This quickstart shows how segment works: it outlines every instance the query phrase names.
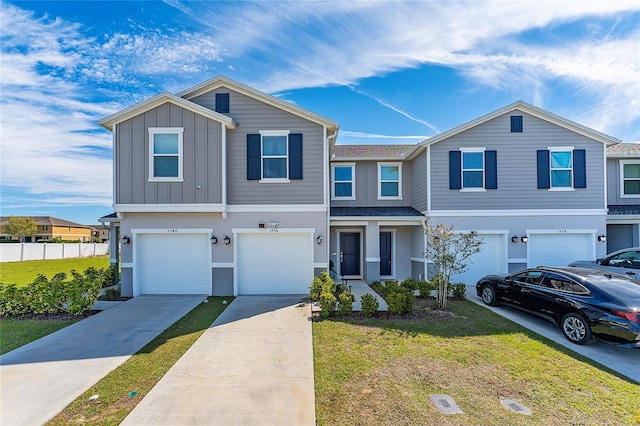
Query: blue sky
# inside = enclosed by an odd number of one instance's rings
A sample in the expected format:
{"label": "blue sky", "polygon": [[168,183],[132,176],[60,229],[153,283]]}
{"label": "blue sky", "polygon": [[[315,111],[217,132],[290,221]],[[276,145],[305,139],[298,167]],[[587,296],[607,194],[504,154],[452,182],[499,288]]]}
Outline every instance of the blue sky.
{"label": "blue sky", "polygon": [[0,1],[0,95],[1,215],[50,215],[87,224],[112,211],[111,134],[96,124],[98,119],[166,90],[175,93],[221,74],[275,95],[337,121],[341,126],[338,143],[415,143],[520,99],[628,142],[640,141],[640,1],[476,1],[226,2],[167,0],[163,1]]}

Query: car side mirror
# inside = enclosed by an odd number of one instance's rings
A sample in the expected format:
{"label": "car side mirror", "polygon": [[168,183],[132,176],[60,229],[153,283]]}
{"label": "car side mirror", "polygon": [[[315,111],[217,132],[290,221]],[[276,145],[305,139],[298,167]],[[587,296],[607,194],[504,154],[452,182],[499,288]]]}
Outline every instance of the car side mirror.
{"label": "car side mirror", "polygon": [[603,264],[604,260],[603,258],[598,258],[597,260],[596,258],[596,263],[599,264]]}

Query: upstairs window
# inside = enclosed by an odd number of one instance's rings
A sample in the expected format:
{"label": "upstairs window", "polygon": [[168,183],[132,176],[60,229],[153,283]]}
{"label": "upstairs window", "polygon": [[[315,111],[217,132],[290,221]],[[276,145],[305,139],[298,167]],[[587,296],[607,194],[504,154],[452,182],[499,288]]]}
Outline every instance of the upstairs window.
{"label": "upstairs window", "polygon": [[336,164],[332,165],[332,199],[355,200],[355,163],[343,163],[341,164]]}
{"label": "upstairs window", "polygon": [[497,189],[497,151],[493,150],[486,150],[482,147],[476,148],[460,148],[458,151],[449,151],[449,175],[450,189],[457,189],[463,191],[483,191],[487,189]]}
{"label": "upstairs window", "polygon": [[183,128],[149,128],[149,181],[183,181]]}
{"label": "upstairs window", "polygon": [[520,116],[511,116],[511,132],[514,133],[519,133],[523,132],[523,116],[518,115]]}
{"label": "upstairs window", "polygon": [[640,161],[623,160],[625,161],[620,161],[621,177],[621,198],[635,198],[640,197]]}
{"label": "upstairs window", "polygon": [[583,149],[573,149],[573,147],[551,147],[546,150],[537,150],[537,163],[538,189],[561,190],[572,190],[575,188],[586,188],[586,151]]}
{"label": "upstairs window", "polygon": [[219,113],[229,113],[230,102],[229,99],[229,93],[217,93],[215,96],[215,111]]}
{"label": "upstairs window", "polygon": [[275,183],[302,179],[302,134],[296,133],[291,133],[287,130],[266,130],[256,134],[247,134],[247,179]]}
{"label": "upstairs window", "polygon": [[287,138],[286,134],[281,136],[262,136],[262,179],[288,179],[287,166],[288,157]]}
{"label": "upstairs window", "polygon": [[484,150],[462,151],[462,189],[484,189]]}
{"label": "upstairs window", "polygon": [[550,150],[550,178],[551,188],[573,188],[573,152],[569,150],[565,151],[559,150]]}
{"label": "upstairs window", "polygon": [[378,199],[402,199],[402,188],[401,184],[402,164],[400,163],[378,163]]}

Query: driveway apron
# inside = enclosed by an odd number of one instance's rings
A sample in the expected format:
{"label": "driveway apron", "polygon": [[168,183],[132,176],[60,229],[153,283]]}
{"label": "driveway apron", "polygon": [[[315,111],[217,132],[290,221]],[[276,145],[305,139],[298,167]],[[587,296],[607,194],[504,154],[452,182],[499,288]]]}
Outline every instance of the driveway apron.
{"label": "driveway apron", "polygon": [[212,325],[168,372],[121,424],[126,425],[315,425],[315,413],[311,314],[310,305],[300,304],[301,296],[240,296],[235,299]]}
{"label": "driveway apron", "polygon": [[19,348],[0,357],[0,425],[33,425],[42,424],[57,414],[76,398],[135,353],[163,331],[203,301],[204,296],[142,296],[127,301]]}

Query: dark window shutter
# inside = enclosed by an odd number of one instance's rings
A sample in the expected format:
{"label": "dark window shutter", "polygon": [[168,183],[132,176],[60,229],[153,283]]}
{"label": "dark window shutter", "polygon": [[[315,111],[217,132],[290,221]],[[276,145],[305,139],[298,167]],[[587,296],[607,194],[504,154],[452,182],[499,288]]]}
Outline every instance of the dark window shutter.
{"label": "dark window shutter", "polygon": [[261,180],[261,134],[247,134],[247,180]]}
{"label": "dark window shutter", "polygon": [[538,189],[550,189],[550,173],[549,154],[549,150],[537,150],[537,175]]}
{"label": "dark window shutter", "polygon": [[298,133],[293,134],[289,134],[289,154],[289,180],[299,180],[303,179],[303,172],[302,143],[303,139],[302,134]]}
{"label": "dark window shutter", "polygon": [[511,132],[523,132],[523,116],[511,116]]}
{"label": "dark window shutter", "polygon": [[583,149],[577,149],[573,151],[573,168],[574,188],[586,188],[586,151]]}
{"label": "dark window shutter", "polygon": [[215,111],[219,113],[229,113],[230,102],[229,99],[229,94],[227,93],[217,93],[215,96]]}
{"label": "dark window shutter", "polygon": [[488,150],[484,152],[485,168],[485,189],[497,189],[497,151],[493,150]]}
{"label": "dark window shutter", "polygon": [[461,151],[449,151],[449,171],[450,189],[461,189]]}

